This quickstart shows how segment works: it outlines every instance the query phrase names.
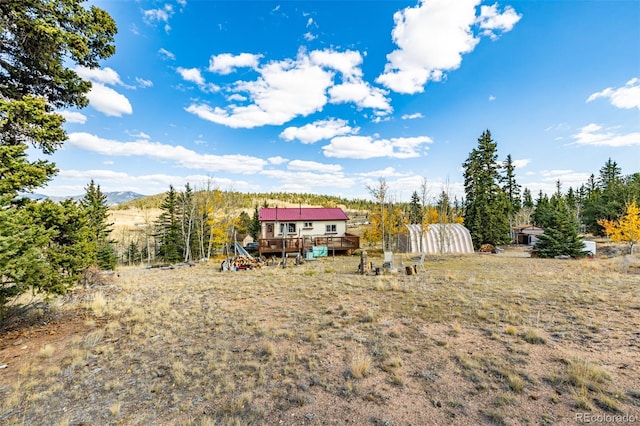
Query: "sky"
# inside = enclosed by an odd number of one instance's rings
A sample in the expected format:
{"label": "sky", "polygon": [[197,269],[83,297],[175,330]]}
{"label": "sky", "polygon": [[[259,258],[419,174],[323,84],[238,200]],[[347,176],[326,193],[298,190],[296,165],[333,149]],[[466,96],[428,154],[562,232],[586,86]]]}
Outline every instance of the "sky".
{"label": "sky", "polygon": [[426,182],[427,196],[434,199],[443,191],[460,199],[464,196],[462,165],[487,129],[497,144],[499,162],[510,154],[516,165],[516,182],[537,196],[538,192],[554,193],[559,180],[563,191],[581,186],[611,158],[625,175],[640,172],[640,1],[481,1],[477,0],[237,1],[174,0],[156,1],[97,0],[89,2],[107,11],[117,21],[116,52],[96,69],[74,68],[79,75],[93,82],[88,107],[80,110],[61,109],[69,141],[48,159],[55,161],[60,173],[40,193],[59,196],[81,194],[92,178],[104,192],[132,191],[149,196],[167,191],[170,185],[181,191],[187,182],[195,189],[214,188],[244,192],[300,192],[372,199],[369,189],[385,179],[392,199],[405,201]]}

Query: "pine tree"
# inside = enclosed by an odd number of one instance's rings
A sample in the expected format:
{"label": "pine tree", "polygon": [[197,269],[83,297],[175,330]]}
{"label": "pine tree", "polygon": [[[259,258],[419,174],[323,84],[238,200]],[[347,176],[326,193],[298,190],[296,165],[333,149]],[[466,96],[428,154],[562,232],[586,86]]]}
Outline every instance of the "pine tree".
{"label": "pine tree", "polygon": [[503,185],[503,190],[507,197],[509,204],[509,214],[512,215],[518,212],[522,205],[520,198],[521,197],[520,190],[521,186],[516,182],[515,171],[515,167],[511,155],[508,153],[504,166],[504,171],[505,173],[502,179]]}
{"label": "pine tree", "polygon": [[0,320],[5,316],[7,302],[31,289],[35,291],[55,292],[56,288],[48,289],[47,285],[49,281],[41,279],[52,274],[51,268],[42,253],[54,231],[45,228],[32,217],[26,209],[20,209],[12,208],[8,198],[0,196],[0,269],[2,273],[0,277]]}
{"label": "pine tree", "polygon": [[423,222],[424,214],[423,207],[421,203],[421,200],[416,190],[412,194],[409,207],[409,224],[420,224]]}
{"label": "pine tree", "polygon": [[158,237],[160,244],[158,256],[166,262],[172,263],[181,261],[182,257],[180,230],[180,224],[178,218],[178,195],[173,186],[171,185],[160,208],[163,211],[159,217],[157,223],[158,233]]}
{"label": "pine tree", "polygon": [[600,170],[599,176],[596,180],[589,183],[591,189],[585,202],[582,217],[587,229],[592,232],[599,234],[603,234],[603,228],[596,222],[600,219],[614,220],[624,213],[625,206],[630,200],[625,199],[626,192],[621,170],[615,161],[609,159]]}
{"label": "pine tree", "polygon": [[[78,65],[97,69],[100,60],[110,56],[116,51],[113,42],[117,25],[107,13],[96,7],[85,9],[80,0],[2,0],[0,4],[0,272],[0,317],[8,300],[29,290],[47,293],[63,293],[76,278],[86,255],[85,241],[80,234],[83,229],[77,207],[62,203],[58,209],[47,203],[38,203],[17,199],[18,192],[33,191],[48,182],[57,171],[54,164],[47,160],[29,161],[27,151],[31,146],[46,155],[53,154],[68,137],[62,127],[64,120],[55,110],[71,107],[82,108],[88,104],[87,94],[92,84],[80,78],[73,68]],[[67,227],[67,223],[80,226],[77,233]]]}
{"label": "pine tree", "polygon": [[537,200],[536,198],[535,210],[533,214],[533,225],[544,228],[549,225],[552,221],[551,216],[553,216],[553,208],[547,195],[540,190]]}
{"label": "pine tree", "polygon": [[522,205],[523,207],[532,208],[534,207],[534,204],[532,196],[530,189],[526,188],[523,190],[522,201]]}
{"label": "pine tree", "polygon": [[497,161],[497,144],[492,140],[490,131],[486,130],[478,140],[478,145],[469,155],[467,159],[463,164],[464,171],[465,205],[464,223],[471,234],[475,249],[486,243],[495,245],[509,242],[509,227],[507,218],[508,206],[508,199],[499,184],[500,180],[500,166]]}
{"label": "pine tree", "polygon": [[116,256],[110,241],[108,237],[111,232],[110,228],[113,224],[108,222],[108,204],[106,195],[102,193],[99,185],[96,185],[92,179],[87,187],[85,187],[85,194],[80,202],[88,217],[88,224],[92,238],[93,251],[85,255],[91,259],[102,269],[111,270],[115,269],[116,260]]}
{"label": "pine tree", "polygon": [[47,261],[49,273],[41,277],[43,287],[49,292],[56,294],[63,294],[80,280],[86,269],[94,263],[94,259],[86,255],[95,249],[92,239],[92,231],[86,211],[76,202],[72,200],[67,200],[57,203],[49,200],[45,200],[39,203],[33,203],[28,206],[28,211],[31,217],[49,231],[49,240],[41,252]]}
{"label": "pine tree", "polygon": [[572,214],[566,209],[552,209],[547,216],[547,221],[543,234],[539,236],[534,248],[536,254],[540,257],[547,258],[559,256],[580,257],[585,255],[584,248],[584,243],[578,238],[578,227]]}
{"label": "pine tree", "polygon": [[252,217],[250,225],[249,223],[248,231],[251,236],[254,240],[254,241],[258,241],[259,235],[260,237],[261,226],[259,220],[259,214],[258,205],[256,204],[254,208],[253,216]]}

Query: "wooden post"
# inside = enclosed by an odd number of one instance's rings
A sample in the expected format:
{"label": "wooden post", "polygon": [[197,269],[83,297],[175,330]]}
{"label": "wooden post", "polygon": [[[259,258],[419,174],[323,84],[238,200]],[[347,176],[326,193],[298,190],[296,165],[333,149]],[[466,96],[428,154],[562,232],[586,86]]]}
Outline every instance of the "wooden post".
{"label": "wooden post", "polygon": [[367,259],[367,254],[366,250],[361,251],[360,260],[359,270],[361,275],[367,274],[370,272],[370,268],[371,266]]}

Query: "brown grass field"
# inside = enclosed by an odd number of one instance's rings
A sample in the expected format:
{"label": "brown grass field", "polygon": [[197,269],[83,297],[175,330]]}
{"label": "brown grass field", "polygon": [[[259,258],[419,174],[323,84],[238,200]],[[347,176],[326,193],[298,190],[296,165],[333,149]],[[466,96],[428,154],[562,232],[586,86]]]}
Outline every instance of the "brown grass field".
{"label": "brown grass field", "polygon": [[278,266],[235,272],[218,272],[218,262],[170,270],[126,268],[106,283],[81,288],[39,310],[0,336],[0,424],[37,425],[346,425],[496,425],[580,424],[590,419],[640,423],[640,256],[575,260],[548,260],[523,257],[521,252],[509,250],[500,254],[427,258],[425,274],[357,275],[358,257],[330,257],[284,269]]}

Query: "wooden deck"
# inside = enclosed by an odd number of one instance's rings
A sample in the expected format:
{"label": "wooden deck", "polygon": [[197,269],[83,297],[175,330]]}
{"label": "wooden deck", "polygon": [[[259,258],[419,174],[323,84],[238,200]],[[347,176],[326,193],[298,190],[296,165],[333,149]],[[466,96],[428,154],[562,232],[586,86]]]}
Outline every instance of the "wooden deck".
{"label": "wooden deck", "polygon": [[329,253],[336,252],[350,252],[360,247],[360,237],[348,233],[343,236],[307,236],[280,238],[262,238],[258,239],[260,255],[271,254],[277,254],[299,252],[303,254],[311,250],[313,246],[326,246]]}

